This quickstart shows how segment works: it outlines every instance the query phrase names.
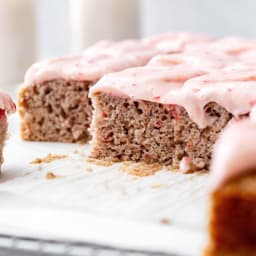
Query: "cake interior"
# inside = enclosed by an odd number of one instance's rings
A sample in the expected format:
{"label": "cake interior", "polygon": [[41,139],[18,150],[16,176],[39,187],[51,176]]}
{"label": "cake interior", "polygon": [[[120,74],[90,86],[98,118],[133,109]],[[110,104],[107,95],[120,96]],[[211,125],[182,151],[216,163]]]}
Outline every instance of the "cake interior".
{"label": "cake interior", "polygon": [[23,139],[31,141],[43,141],[66,142],[79,142],[83,143],[87,142],[90,138],[88,130],[91,121],[92,111],[91,101],[88,97],[88,91],[91,83],[87,81],[77,81],[53,80],[42,83],[24,87],[19,94],[19,110],[21,118],[21,135]]}
{"label": "cake interior", "polygon": [[161,163],[165,165],[170,165],[175,168],[179,168],[179,164],[182,159],[188,160],[191,169],[195,170],[208,169],[211,157],[212,147],[216,140],[219,133],[233,116],[216,103],[210,103],[205,107],[205,111],[215,120],[211,126],[204,129],[200,129],[197,124],[190,119],[185,109],[182,106],[162,104],[146,101],[114,96],[115,95],[100,92],[93,96],[93,102],[94,112],[91,129],[92,133],[92,143],[91,157],[112,161],[142,161],[148,163]]}
{"label": "cake interior", "polygon": [[5,115],[1,116],[0,114],[0,169],[1,171],[1,167],[4,160],[3,155],[4,142],[5,142],[7,131],[7,121]]}
{"label": "cake interior", "polygon": [[211,197],[211,208],[209,226],[210,243],[205,252],[205,256],[243,256],[256,255],[256,245],[255,241],[256,235],[256,172],[254,169],[253,172],[248,172],[247,176],[240,177],[228,183],[213,193]]}

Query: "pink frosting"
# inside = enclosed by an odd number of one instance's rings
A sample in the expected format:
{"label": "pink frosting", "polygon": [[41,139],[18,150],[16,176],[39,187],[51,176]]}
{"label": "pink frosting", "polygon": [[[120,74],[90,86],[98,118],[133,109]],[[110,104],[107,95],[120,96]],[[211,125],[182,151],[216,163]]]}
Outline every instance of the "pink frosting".
{"label": "pink frosting", "polygon": [[256,48],[256,40],[250,40],[238,37],[227,37],[212,41],[208,41],[208,43],[203,42],[203,43],[198,42],[197,44],[191,44],[186,47],[186,52],[195,52],[199,51],[214,52],[222,52],[233,56],[237,56],[246,52],[246,51],[255,50]]}
{"label": "pink frosting", "polygon": [[213,190],[217,189],[229,181],[247,172],[253,168],[256,168],[256,143],[255,145],[256,137],[256,121],[247,119],[240,121],[234,122],[226,127],[220,136],[214,148],[212,164],[211,169],[211,187]]}
{"label": "pink frosting", "polygon": [[252,107],[252,103],[256,100],[256,71],[245,64],[238,62],[237,58],[224,54],[207,53],[203,52],[196,55],[183,54],[163,55],[153,58],[148,65],[138,68],[131,68],[121,72],[110,74],[104,77],[94,86],[90,89],[90,96],[98,92],[104,92],[132,98],[167,104],[175,104],[183,106],[187,111],[192,120],[196,122],[201,129],[211,124],[214,120],[206,115],[203,107],[210,102],[216,102],[222,106],[235,116],[248,113]]}
{"label": "pink frosting", "polygon": [[228,67],[225,69],[214,71],[202,76],[187,80],[183,87],[176,93],[171,91],[165,96],[169,101],[183,106],[187,111],[192,120],[193,120],[202,128],[203,128],[211,124],[213,120],[207,116],[204,110],[204,106],[211,102],[217,103],[235,116],[238,117],[243,114],[249,113],[256,101],[256,69],[241,66],[237,66],[236,68],[231,69]]}
{"label": "pink frosting", "polygon": [[25,84],[28,85],[56,79],[73,80],[83,81],[81,80],[91,81],[95,81],[105,74],[124,69],[133,66],[140,66],[146,64],[151,57],[157,54],[157,50],[139,41],[130,40],[119,43],[107,42],[105,41],[97,44],[93,47],[88,48],[83,55],[77,56],[69,56],[60,58],[50,59],[34,64],[27,72],[25,76]]}
{"label": "pink frosting", "polygon": [[16,106],[10,97],[6,94],[0,91],[0,115],[1,117],[3,113],[4,114],[14,113],[16,110]]}
{"label": "pink frosting", "polygon": [[122,70],[129,67],[143,66],[155,55],[168,52],[169,53],[183,51],[186,45],[191,44],[195,44],[205,42],[209,42],[211,39],[205,36],[186,33],[172,33],[168,34],[159,35],[141,40],[128,40],[120,42],[102,41],[90,47],[80,56],[72,56],[50,59],[34,64],[27,72],[24,81],[25,85],[29,85],[55,79],[74,80],[85,80],[95,82],[104,75],[113,72]]}
{"label": "pink frosting", "polygon": [[201,47],[202,46],[206,47],[205,46],[214,41],[215,40],[211,37],[204,35],[200,34],[196,34],[185,32],[181,32],[177,33],[169,33],[157,35],[152,36],[145,39],[143,41],[153,47],[155,47],[163,52],[168,53],[175,53],[179,52],[184,51],[189,47],[194,48],[198,48],[197,46]]}
{"label": "pink frosting", "polygon": [[251,49],[243,52],[238,55],[240,56],[238,56],[240,60],[248,64],[249,65],[256,65],[256,47],[253,49]]}

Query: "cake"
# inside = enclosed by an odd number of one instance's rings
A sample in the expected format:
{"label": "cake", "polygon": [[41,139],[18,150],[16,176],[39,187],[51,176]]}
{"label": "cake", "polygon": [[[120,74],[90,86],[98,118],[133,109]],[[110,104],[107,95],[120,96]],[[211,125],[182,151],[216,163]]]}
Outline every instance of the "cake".
{"label": "cake", "polygon": [[204,50],[170,55],[163,55],[153,58],[146,66],[127,69],[123,71],[110,74],[105,76],[90,89],[89,95],[92,100],[94,111],[91,128],[92,136],[91,147],[91,157],[112,161],[142,161],[148,163],[156,162],[178,168],[183,172],[187,172],[208,169],[211,160],[212,148],[219,134],[231,119],[237,119],[248,115],[256,99],[256,72],[252,64],[240,59],[236,54],[229,54],[219,51],[211,52]]}
{"label": "cake", "polygon": [[21,135],[23,139],[35,141],[86,142],[91,141],[91,157],[112,161],[142,161],[148,163],[158,163],[171,166],[185,172],[208,169],[211,158],[212,148],[220,132],[231,120],[247,116],[255,100],[254,75],[256,41],[231,37],[215,40],[205,36],[186,33],[174,33],[154,36],[144,39],[119,42],[102,41],[89,48],[81,56],[71,56],[47,60],[34,64],[26,73],[24,85],[19,94],[19,111],[21,118]]}
{"label": "cake", "polygon": [[[210,197],[209,236],[208,245],[204,255],[207,256],[244,256],[256,255],[256,162],[256,118],[245,120],[234,122],[224,129],[214,149],[213,160],[211,168],[210,183],[211,184]],[[256,113],[255,109],[252,113]]]}
{"label": "cake", "polygon": [[7,115],[16,111],[16,106],[8,95],[0,91],[0,171],[3,161],[4,161],[3,154],[4,143],[7,136],[8,123],[7,122]]}
{"label": "cake", "polygon": [[50,59],[34,64],[26,73],[24,84],[19,94],[19,111],[21,118],[21,135],[24,140],[37,141],[76,142],[88,142],[90,135],[87,129],[90,125],[92,113],[92,108],[91,101],[88,97],[88,90],[94,84],[103,76],[109,73],[120,71],[129,67],[143,66],[154,56],[161,53],[170,53],[183,51],[188,43],[192,45],[201,42],[209,42],[212,40],[205,36],[182,33],[172,33],[155,36],[140,40],[129,40],[120,42],[104,41],[100,42],[89,48],[81,56],[72,56]]}

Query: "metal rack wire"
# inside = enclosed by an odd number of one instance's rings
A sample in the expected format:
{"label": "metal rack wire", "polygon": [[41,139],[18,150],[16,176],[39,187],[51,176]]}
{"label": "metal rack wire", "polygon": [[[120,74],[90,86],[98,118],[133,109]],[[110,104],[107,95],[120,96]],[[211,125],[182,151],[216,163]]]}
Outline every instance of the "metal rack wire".
{"label": "metal rack wire", "polygon": [[58,255],[65,256],[177,256],[179,255],[161,253],[159,252],[152,252],[140,251],[110,247],[97,244],[76,242],[72,242],[51,240],[41,240],[33,238],[19,237],[4,235],[0,235],[0,256],[60,256]]}

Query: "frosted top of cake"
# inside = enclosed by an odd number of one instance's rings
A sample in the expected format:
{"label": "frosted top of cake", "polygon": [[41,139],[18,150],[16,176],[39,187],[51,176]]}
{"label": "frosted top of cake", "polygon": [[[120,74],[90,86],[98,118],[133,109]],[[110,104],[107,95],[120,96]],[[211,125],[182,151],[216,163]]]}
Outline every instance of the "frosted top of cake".
{"label": "frosted top of cake", "polygon": [[156,50],[139,41],[125,41],[120,43],[108,42],[104,41],[97,44],[93,47],[88,48],[82,55],[76,56],[72,56],[50,59],[34,64],[27,72],[25,76],[25,84],[27,85],[56,79],[73,80],[83,81],[81,80],[92,81],[96,81],[104,74],[130,67],[131,66],[139,66],[145,64],[150,58],[156,54]]}
{"label": "frosted top of cake", "polygon": [[202,34],[196,34],[185,32],[181,32],[177,33],[168,33],[156,35],[143,39],[142,41],[158,49],[162,52],[167,53],[175,53],[179,52],[184,51],[190,47],[193,48],[197,48],[202,46],[206,47],[209,43],[216,41],[213,38]]}
{"label": "frosted top of cake", "polygon": [[4,111],[4,114],[14,113],[16,110],[16,106],[10,97],[6,94],[0,91],[0,113],[1,117]]}
{"label": "frosted top of cake", "polygon": [[104,75],[113,72],[122,70],[129,67],[143,66],[155,55],[168,52],[170,53],[183,51],[185,46],[188,44],[195,44],[201,42],[209,42],[211,39],[205,36],[186,33],[172,33],[168,34],[159,35],[140,40],[128,40],[120,42],[106,41],[102,41],[85,50],[83,54],[79,56],[72,56],[50,59],[36,63],[28,70],[25,76],[25,85],[29,85],[55,79],[96,81]]}
{"label": "frosted top of cake", "polygon": [[[254,115],[254,119],[249,119],[237,121],[234,121],[227,126],[221,134],[214,148],[212,164],[211,169],[211,188],[214,190],[220,187],[224,184],[233,179],[245,174],[250,171],[255,170],[256,166],[256,121]],[[256,113],[256,108],[254,108],[253,112]]]}
{"label": "frosted top of cake", "polygon": [[251,50],[255,50],[256,48],[256,40],[251,39],[251,40],[246,39],[238,37],[225,37],[217,40],[211,41],[209,41],[206,45],[205,43],[201,43],[189,45],[186,48],[186,52],[206,51],[211,52],[222,52],[230,55],[237,56]]}
{"label": "frosted top of cake", "polygon": [[235,116],[248,113],[252,107],[252,103],[256,101],[256,69],[249,65],[238,61],[235,57],[224,54],[206,53],[204,52],[193,55],[185,54],[164,55],[153,58],[148,65],[138,68],[131,68],[124,71],[110,74],[105,76],[94,86],[90,89],[90,96],[99,92],[104,92],[132,98],[165,104],[176,104],[184,107],[187,111],[191,119],[201,128],[211,125],[214,120],[205,113],[204,108],[209,102],[215,102],[222,106]]}

